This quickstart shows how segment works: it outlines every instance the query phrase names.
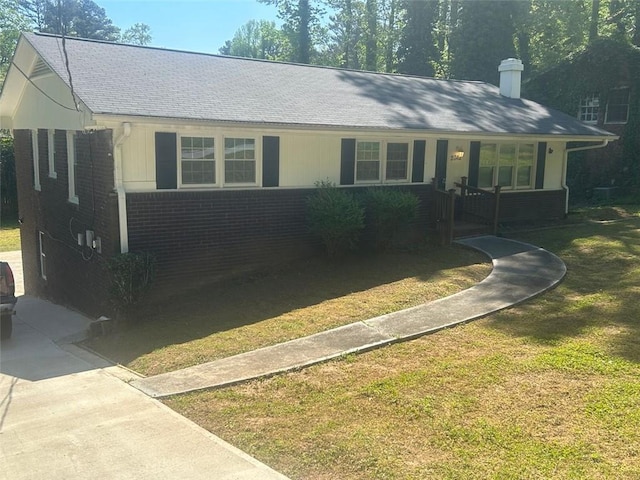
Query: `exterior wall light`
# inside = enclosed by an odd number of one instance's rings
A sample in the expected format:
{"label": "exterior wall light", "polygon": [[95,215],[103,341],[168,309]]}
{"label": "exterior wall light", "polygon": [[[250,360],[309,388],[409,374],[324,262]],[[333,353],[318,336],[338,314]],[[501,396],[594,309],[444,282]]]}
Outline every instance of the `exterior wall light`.
{"label": "exterior wall light", "polygon": [[453,161],[462,160],[464,157],[464,150],[463,152],[462,148],[458,147],[455,152],[451,155],[450,160]]}

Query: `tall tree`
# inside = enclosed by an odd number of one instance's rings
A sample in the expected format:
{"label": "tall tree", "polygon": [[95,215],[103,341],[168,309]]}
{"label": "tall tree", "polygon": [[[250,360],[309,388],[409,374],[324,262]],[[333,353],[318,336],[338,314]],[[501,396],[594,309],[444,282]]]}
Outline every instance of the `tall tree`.
{"label": "tall tree", "polygon": [[274,5],[278,8],[278,16],[283,22],[283,31],[288,35],[293,51],[293,61],[306,64],[311,62],[312,55],[314,52],[314,41],[322,30],[320,23],[320,18],[323,12],[318,0],[258,0],[264,3]]}
{"label": "tall tree", "polygon": [[134,45],[138,45],[142,46],[150,44],[152,40],[151,31],[149,26],[143,23],[136,23],[130,27],[123,32],[120,41],[126,43]]}
{"label": "tall tree", "polygon": [[515,55],[515,47],[514,43],[515,29],[513,22],[514,2],[499,2],[488,0],[465,0],[460,2],[460,8],[459,21],[452,33],[451,38],[452,57],[451,62],[451,74],[453,78],[484,81],[497,84],[499,78],[497,69],[501,60]]}
{"label": "tall tree", "polygon": [[29,26],[29,21],[21,13],[15,0],[0,0],[0,84],[2,84],[12,57],[21,31],[28,30]]}
{"label": "tall tree", "polygon": [[438,17],[438,0],[426,0],[420,1],[408,0],[404,2],[405,18],[405,24],[400,36],[400,45],[398,50],[399,72],[403,73],[426,76],[433,76],[435,72],[434,63],[438,61],[440,55],[435,42],[434,27]]}
{"label": "tall tree", "polygon": [[599,18],[600,4],[600,0],[592,0],[591,12],[591,16],[589,30],[589,41],[592,42],[598,38],[598,28]]}
{"label": "tall tree", "polygon": [[365,8],[366,12],[365,56],[365,68],[370,71],[377,71],[378,63],[378,7],[377,0],[366,0],[366,4]]}
{"label": "tall tree", "polygon": [[381,21],[383,28],[382,27],[381,41],[383,45],[384,55],[384,70],[387,72],[394,72],[396,68],[396,54],[399,42],[399,33],[401,30],[398,17],[400,8],[399,5],[400,0],[381,0],[381,12],[382,16]]}
{"label": "tall tree", "polygon": [[330,62],[333,65],[345,68],[358,69],[362,68],[363,49],[364,11],[364,3],[360,0],[328,0],[327,4],[335,13],[329,17],[330,21],[328,29],[330,34],[330,44],[329,49],[333,58]]}
{"label": "tall tree", "polygon": [[226,42],[224,46],[219,49],[220,54],[244,57],[283,61],[287,61],[291,59],[291,47],[285,34],[277,28],[275,22],[271,22],[264,20],[259,21],[251,20],[237,30],[232,40]]}
{"label": "tall tree", "polygon": [[42,32],[93,39],[112,41],[117,41],[120,37],[120,31],[106,15],[106,11],[91,0],[19,0],[20,9],[25,16],[31,20],[36,30]]}

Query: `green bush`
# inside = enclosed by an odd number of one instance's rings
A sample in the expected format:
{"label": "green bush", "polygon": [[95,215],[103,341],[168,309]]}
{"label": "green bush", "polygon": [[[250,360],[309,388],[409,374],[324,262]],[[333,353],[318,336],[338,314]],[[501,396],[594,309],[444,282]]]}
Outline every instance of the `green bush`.
{"label": "green bush", "polygon": [[311,232],[321,237],[326,249],[329,258],[334,258],[357,246],[361,232],[364,227],[364,209],[351,193],[338,189],[331,181],[321,181],[316,183],[317,190],[314,195],[310,196],[307,201],[309,222]]}
{"label": "green bush", "polygon": [[111,274],[111,293],[114,304],[118,313],[126,316],[131,307],[137,303],[152,284],[155,274],[155,257],[149,253],[133,253],[129,252],[116,255],[109,260],[108,267]]}
{"label": "green bush", "polygon": [[392,243],[395,235],[401,228],[407,225],[416,218],[418,213],[419,199],[415,194],[394,189],[386,188],[373,188],[368,190],[365,196],[365,200],[369,217],[371,220],[374,231],[376,248],[383,250],[387,249]]}

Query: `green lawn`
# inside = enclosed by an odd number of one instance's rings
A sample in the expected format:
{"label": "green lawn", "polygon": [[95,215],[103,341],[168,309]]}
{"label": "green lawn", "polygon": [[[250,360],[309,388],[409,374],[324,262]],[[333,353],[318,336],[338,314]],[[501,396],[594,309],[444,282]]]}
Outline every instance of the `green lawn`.
{"label": "green lawn", "polygon": [[[568,274],[561,286],[527,303],[464,326],[453,328],[419,339],[287,374],[230,388],[178,396],[166,401],[170,407],[294,479],[627,479],[640,478],[640,226],[638,217],[611,223],[593,223],[522,234],[519,239],[552,250],[567,262]],[[180,346],[171,345],[174,356],[181,352]]]}
{"label": "green lawn", "polygon": [[9,227],[4,227],[0,228],[0,252],[15,251],[21,249],[20,240],[20,228],[11,226]]}

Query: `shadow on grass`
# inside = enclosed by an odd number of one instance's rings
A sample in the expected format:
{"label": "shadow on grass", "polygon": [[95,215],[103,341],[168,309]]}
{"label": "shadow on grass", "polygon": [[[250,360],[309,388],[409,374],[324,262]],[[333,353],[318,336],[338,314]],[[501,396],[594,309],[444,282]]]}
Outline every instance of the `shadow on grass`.
{"label": "shadow on grass", "polygon": [[[294,311],[346,296],[355,292],[362,292],[412,277],[424,282],[445,275],[448,270],[486,262],[486,258],[479,253],[458,247],[427,247],[419,251],[409,252],[391,252],[374,255],[360,254],[330,262],[320,257],[299,262],[255,276],[232,281],[212,283],[173,296],[168,292],[154,292],[155,301],[133,313],[133,321],[111,336],[94,340],[90,346],[125,365],[145,354],[168,346],[190,342],[215,334],[258,323]],[[325,314],[340,316],[340,312],[330,311]],[[434,291],[434,298],[444,296]],[[452,278],[454,284],[459,280]]]}
{"label": "shadow on grass", "polygon": [[637,298],[640,291],[640,219],[636,218],[614,223],[597,223],[528,233],[512,237],[544,248],[558,255],[567,265],[568,273],[563,283],[557,288],[533,301],[491,317],[488,321],[488,326],[510,335],[522,337],[537,343],[554,345],[568,338],[577,339],[596,329],[607,329],[607,335],[603,335],[598,339],[610,354],[635,362],[640,362],[640,303]]}

